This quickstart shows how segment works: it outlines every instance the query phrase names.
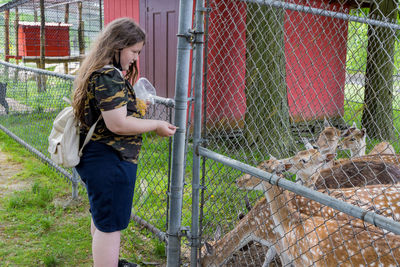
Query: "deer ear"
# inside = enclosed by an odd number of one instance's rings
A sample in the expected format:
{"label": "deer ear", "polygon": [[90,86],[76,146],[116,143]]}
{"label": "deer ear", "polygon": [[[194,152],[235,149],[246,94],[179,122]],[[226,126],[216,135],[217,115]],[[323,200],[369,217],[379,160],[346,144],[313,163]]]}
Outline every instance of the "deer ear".
{"label": "deer ear", "polygon": [[331,161],[335,158],[337,154],[335,153],[329,153],[325,155],[325,161],[327,162]]}
{"label": "deer ear", "polygon": [[367,129],[363,128],[361,130],[362,135],[364,136],[366,134],[366,130]]}
{"label": "deer ear", "polygon": [[270,155],[270,160],[278,160],[272,155]]}
{"label": "deer ear", "polygon": [[207,242],[205,242],[205,246],[207,254],[212,255],[214,254],[214,249],[212,245]]}
{"label": "deer ear", "polygon": [[341,137],[345,137],[350,135],[351,133],[352,132],[353,132],[355,128],[353,126],[347,129],[341,133]]}
{"label": "deer ear", "polygon": [[324,127],[330,127],[328,120],[327,121],[326,117],[324,117]]}
{"label": "deer ear", "polygon": [[221,237],[221,232],[222,232],[220,224],[219,226],[218,224],[214,233],[214,240],[219,240]]}
{"label": "deer ear", "polygon": [[293,165],[294,164],[288,163],[284,163],[284,166],[285,170],[289,170]]}

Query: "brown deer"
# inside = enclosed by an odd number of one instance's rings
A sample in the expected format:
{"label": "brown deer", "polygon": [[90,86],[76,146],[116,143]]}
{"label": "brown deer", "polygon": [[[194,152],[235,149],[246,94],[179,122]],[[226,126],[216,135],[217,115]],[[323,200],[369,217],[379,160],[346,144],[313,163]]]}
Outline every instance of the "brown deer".
{"label": "brown deer", "polygon": [[[266,189],[275,187],[275,191],[266,192],[266,197],[270,197],[271,207],[267,203],[266,198],[260,199],[255,206],[239,223],[233,230],[215,243],[213,252],[202,259],[203,266],[219,266],[225,262],[232,253],[250,241],[262,242],[270,247],[263,267],[271,260],[276,251],[282,256],[281,261],[286,264],[293,264],[297,266],[312,265],[313,260],[317,266],[329,266],[335,262],[340,262],[340,258],[334,258],[338,255],[331,251],[345,252],[343,264],[346,265],[358,263],[364,265],[378,261],[379,264],[388,264],[399,260],[399,254],[397,250],[396,259],[388,257],[381,259],[370,245],[375,239],[380,240],[378,250],[390,251],[395,246],[396,242],[400,242],[395,235],[390,234],[390,240],[386,243],[383,231],[374,227],[365,225],[362,221],[329,208],[300,196],[293,197],[293,194],[285,193],[281,194],[280,189],[250,175],[246,174],[237,181],[238,186],[246,189],[255,190]],[[390,201],[395,202],[399,195],[397,187],[380,186],[380,188],[370,188],[346,189],[329,192],[333,196],[340,196],[354,204],[360,204],[367,205],[373,203],[379,207],[387,207]],[[260,164],[258,168],[271,172],[282,169],[282,162],[273,158]],[[397,206],[392,209],[381,208],[382,214],[397,217],[400,212]],[[350,252],[357,247],[359,240],[363,240],[359,248],[363,251],[362,256],[351,256]],[[289,220],[294,213],[291,222],[292,227],[279,223],[285,219]],[[373,197],[376,192],[384,195],[387,199]],[[320,241],[315,244],[305,240]],[[306,225],[298,224],[302,219]],[[357,238],[357,242],[354,242],[353,237]],[[301,241],[297,243],[299,236]],[[365,256],[367,261],[363,261]],[[323,257],[324,252],[327,256]]]}
{"label": "brown deer", "polygon": [[296,174],[297,180],[301,180],[306,187],[314,186],[319,189],[330,188],[340,188],[378,184],[391,184],[400,182],[400,156],[387,154],[368,155],[351,159],[341,159],[332,161],[334,154],[322,154],[314,149],[310,149],[298,152],[294,157],[281,160],[279,161],[284,164],[287,171]]}
{"label": "brown deer", "polygon": [[[382,230],[367,224],[358,219],[340,213],[328,207],[321,208],[321,204],[310,201],[302,197],[296,197],[295,201],[289,200],[291,195],[275,186],[271,185],[263,180],[261,184],[265,191],[265,196],[268,201],[275,226],[280,226],[281,245],[277,251],[279,255],[281,248],[289,254],[295,266],[342,266],[353,265],[357,266],[375,263],[384,266],[395,264],[400,260],[400,237],[390,233],[389,235]],[[336,191],[338,195],[343,196],[348,202],[350,196],[355,201],[363,200],[367,205],[374,201],[378,204],[384,202],[386,207],[390,205],[389,199],[394,202],[399,199],[399,187],[379,186],[379,188],[371,188],[346,189],[342,192]],[[247,184],[239,179],[238,185],[259,189],[260,182],[256,182],[255,177],[247,176]],[[394,210],[383,209],[383,213],[392,216],[393,213],[400,214],[399,207]],[[384,194],[387,198],[373,198],[373,193],[380,192],[382,195],[382,189],[386,190]],[[357,197],[354,197],[356,191]],[[392,199],[395,195],[397,198]]]}
{"label": "brown deer", "polygon": [[337,188],[343,188],[359,186],[400,183],[400,170],[399,166],[388,162],[377,160],[372,160],[368,161],[364,160],[355,159],[353,160],[341,161],[340,163],[328,168],[326,168],[317,172],[310,177],[309,183],[314,184],[316,189]]}
{"label": "brown deer", "polygon": [[316,143],[312,144],[305,138],[302,138],[302,142],[304,143],[306,150],[313,149],[318,149],[318,151],[322,154],[331,154],[335,153],[337,147],[340,139],[341,133],[337,128],[330,126],[329,122],[328,122],[325,117],[324,122],[324,128],[319,135],[317,140]]}
{"label": "brown deer", "polygon": [[[319,189],[319,191],[341,200],[363,208],[367,210],[371,210],[379,214],[387,217],[391,217],[395,220],[400,220],[400,206],[391,204],[400,203],[400,184],[375,184],[377,185],[357,186],[346,188],[342,187],[337,189]],[[310,216],[316,215],[326,218],[330,218],[335,217],[336,219],[347,220],[354,219],[354,217],[345,214],[327,206],[322,205],[317,202],[291,192],[287,192],[288,204],[301,213]],[[262,180],[249,174],[245,174],[238,179],[236,183],[240,189],[251,190],[263,190]],[[257,168],[270,172],[269,170],[264,167],[271,166],[271,160],[259,164]],[[275,160],[274,166],[278,166],[278,160]]]}
{"label": "brown deer", "polygon": [[400,237],[391,233],[387,233],[375,227],[368,225],[358,227],[350,221],[342,220],[328,220],[319,216],[314,216],[310,217],[292,209],[287,203],[285,195],[279,187],[263,181],[266,199],[270,205],[271,213],[276,226],[280,226],[283,230],[284,234],[280,236],[284,249],[291,256],[295,266],[363,266],[373,264],[385,266],[396,266],[400,260]]}
{"label": "brown deer", "polygon": [[328,167],[331,165],[330,163],[334,158],[336,154],[332,154],[328,153],[324,154],[315,149],[310,149],[306,150],[300,151],[292,157],[280,160],[280,163],[284,164],[286,171],[291,173],[296,174],[296,180],[301,181],[304,185],[308,187],[313,184],[314,180],[310,182],[310,177],[316,173],[321,169]]}
{"label": "brown deer", "polygon": [[330,126],[327,120],[325,118],[324,123],[324,129],[320,134],[314,146],[318,148],[319,152],[323,154],[334,154],[338,145],[340,139],[341,133],[337,128]]}
{"label": "brown deer", "polygon": [[348,129],[343,133],[342,138],[339,142],[338,149],[343,150],[350,150],[350,156],[351,158],[355,157],[364,156],[365,155],[366,147],[366,132],[365,128],[359,130],[354,122],[353,126]]}
{"label": "brown deer", "polygon": [[[268,247],[263,266],[267,266],[272,261],[276,254],[275,246],[279,246],[277,234],[274,228],[274,222],[272,221],[269,206],[265,198],[261,198],[254,206],[237,224],[234,228],[220,239],[213,243],[206,243],[206,247],[202,251],[203,255],[201,261],[201,266],[221,266],[237,251],[252,241],[257,242]],[[283,253],[279,255],[282,263],[289,263],[288,257]]]}
{"label": "brown deer", "polygon": [[[362,208],[368,211],[372,211],[380,215],[391,218],[396,221],[400,221],[400,207],[396,204],[400,202],[400,185],[396,184],[397,185],[369,185],[362,187],[357,187],[326,190],[317,190],[338,199]],[[315,201],[290,192],[288,194],[290,197],[289,205],[292,205],[292,208],[303,214],[310,216],[320,216],[327,219],[354,220],[357,225],[361,225],[363,222],[351,216],[336,210],[330,207],[322,205]]]}
{"label": "brown deer", "polygon": [[[358,157],[366,155],[366,132],[365,128],[361,129],[362,130],[358,129],[355,123],[352,124],[354,125],[344,132],[338,146],[338,149],[345,150],[350,150],[350,158]],[[374,146],[374,148],[367,155],[390,154],[396,154],[395,150],[391,144],[387,142],[383,141]]]}
{"label": "brown deer", "polygon": [[[269,206],[264,197],[262,197],[254,206],[238,223],[235,228],[211,245],[206,242],[206,249],[203,249],[202,266],[220,266],[224,264],[234,252],[240,249],[250,242],[254,241],[268,247],[263,266],[267,266],[272,261],[276,254],[276,246],[280,246],[279,240],[276,236],[277,229],[274,229],[274,223],[271,219],[271,212],[270,214]],[[270,159],[260,163],[257,167],[272,173],[280,172],[284,171],[284,165],[278,160],[271,156]],[[246,185],[251,186],[251,190],[262,190],[261,184],[259,179],[250,179],[255,183]],[[286,254],[283,252],[279,255],[281,262],[285,265],[290,264],[290,260]],[[248,177],[249,182],[251,175],[247,174],[242,177]]]}

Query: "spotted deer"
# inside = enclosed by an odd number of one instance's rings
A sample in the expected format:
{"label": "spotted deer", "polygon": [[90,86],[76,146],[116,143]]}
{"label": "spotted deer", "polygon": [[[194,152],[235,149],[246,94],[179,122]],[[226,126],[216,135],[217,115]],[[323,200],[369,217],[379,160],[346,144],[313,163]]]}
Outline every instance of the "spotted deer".
{"label": "spotted deer", "polygon": [[311,149],[298,152],[295,156],[281,160],[287,171],[296,175],[296,179],[302,181],[303,185],[308,187],[313,186],[320,189],[329,188],[339,188],[368,185],[377,184],[387,184],[400,183],[400,156],[386,154],[368,155],[351,159],[341,159],[333,161],[334,154],[322,154],[314,149]]}
{"label": "spotted deer", "polygon": [[[366,132],[365,128],[361,129],[360,131],[357,127],[354,122],[352,127],[345,131],[339,143],[338,148],[342,150],[350,150],[350,158],[358,157],[366,155]],[[374,146],[374,148],[367,155],[391,154],[396,154],[395,150],[391,144],[385,141],[383,141]]]}
{"label": "spotted deer", "polygon": [[[293,198],[293,195],[277,187],[250,175],[245,175],[237,182],[238,186],[257,189],[263,186],[266,200],[270,205],[270,212],[281,241],[281,248],[276,252],[285,251],[290,257],[293,265],[298,266],[366,266],[374,263],[378,266],[395,266],[400,260],[400,237],[391,233],[387,234],[382,230],[367,224],[360,220],[334,210],[328,207],[323,207],[318,203],[299,196]],[[364,205],[374,205],[381,208],[383,215],[399,217],[400,207],[390,207],[391,204],[399,200],[399,186],[380,185],[376,187],[370,186],[363,188],[349,188],[330,192],[334,196],[340,196],[354,204],[359,204],[362,199]]]}
{"label": "spotted deer", "polygon": [[[294,196],[286,191],[282,193],[275,185],[275,191],[265,191],[266,197],[261,198],[254,207],[238,224],[234,229],[214,244],[213,252],[203,257],[202,262],[204,266],[219,266],[225,262],[232,253],[250,241],[262,242],[266,245],[276,244],[270,247],[263,266],[267,264],[276,252],[283,257],[282,261],[284,266],[291,264],[298,266],[312,265],[313,260],[316,266],[329,266],[341,260],[334,251],[343,252],[343,265],[357,264],[366,265],[378,259],[377,252],[369,246],[374,239],[381,240],[385,235],[382,231],[371,226],[366,226],[362,221],[319,204],[300,196]],[[333,191],[329,193],[333,196],[341,196],[346,200],[360,205],[362,199],[362,204],[368,205],[374,201],[375,206],[380,207],[383,198],[373,198],[373,193],[378,192],[386,197],[385,208],[390,201],[394,202],[399,195],[398,187],[381,186],[380,188],[372,188],[344,189],[344,191]],[[252,190],[270,189],[274,187],[247,173],[237,181],[237,185],[241,188]],[[259,164],[258,168],[271,172],[282,169],[282,162],[273,158]],[[390,234],[389,243],[379,242],[378,252],[389,251],[396,246],[396,242],[400,242],[394,235]],[[400,211],[397,206],[392,209],[381,208],[383,215],[394,215],[398,219]],[[399,253],[397,250],[395,259],[388,257],[379,259],[378,264],[388,264],[399,260]],[[358,248],[363,251],[362,256],[352,256],[351,251],[356,248],[360,239],[364,241]],[[284,219],[290,220],[289,224],[281,223]],[[269,198],[268,204],[265,198]],[[303,225],[298,223],[304,221]],[[367,260],[363,261],[366,256]]]}
{"label": "spotted deer", "polygon": [[296,174],[296,179],[301,182],[307,187],[311,185],[312,183],[309,178],[316,173],[321,169],[325,168],[331,165],[330,163],[334,158],[336,154],[329,154],[331,153],[324,154],[315,149],[310,149],[306,150],[300,151],[292,157],[280,160],[280,161],[285,167],[287,171],[291,173]]}
{"label": "spotted deer", "polygon": [[327,120],[325,118],[324,123],[324,129],[320,134],[315,144],[315,145],[322,154],[331,154],[335,153],[340,139],[341,133],[337,128],[330,126]]}
{"label": "spotted deer", "polygon": [[[206,243],[206,247],[202,251],[201,266],[221,266],[226,263],[233,253],[253,241],[268,247],[267,255],[265,257],[263,266],[268,266],[276,255],[276,251],[275,247],[279,245],[276,241],[280,239],[277,236],[273,221],[271,219],[271,215],[268,204],[265,198],[261,198],[254,206],[236,225],[234,229],[212,244]],[[290,264],[290,262],[283,252],[282,255],[279,255],[282,263]]]}
{"label": "spotted deer", "polygon": [[328,122],[325,117],[324,122],[324,128],[319,135],[317,141],[313,144],[312,144],[305,138],[301,138],[303,143],[304,143],[306,150],[313,149],[317,149],[320,153],[325,154],[331,154],[335,153],[337,147],[340,139],[341,133],[337,128],[330,126],[329,122]]}
{"label": "spotted deer", "polygon": [[[206,242],[206,247],[203,251],[203,256],[201,262],[202,266],[220,266],[224,264],[234,252],[240,249],[252,241],[254,241],[268,247],[263,266],[268,266],[275,256],[276,254],[276,247],[281,247],[274,227],[274,223],[271,219],[271,215],[267,201],[264,196],[263,198],[259,199],[252,209],[239,221],[235,228],[211,245]],[[278,173],[282,172],[284,168],[280,161],[272,157],[270,159],[260,163],[258,167],[269,172]],[[280,249],[279,257],[284,266],[288,266],[291,264],[287,254]],[[261,190],[259,179],[252,179],[255,183],[251,185],[253,190]],[[242,177],[246,177],[250,181],[250,175],[247,174]]]}
{"label": "spotted deer", "polygon": [[[345,188],[343,183],[341,188],[331,189],[319,189],[319,191],[341,200],[368,210],[376,212],[381,215],[400,221],[400,206],[395,203],[400,203],[400,184],[382,184],[368,185],[364,186],[365,182],[355,182],[352,187]],[[327,206],[322,205],[317,202],[291,192],[287,192],[288,204],[301,213],[310,216],[320,216],[326,218],[334,218],[342,220],[350,220],[355,218],[345,214]],[[263,186],[260,179],[249,174],[245,174],[238,179],[236,185],[241,189],[263,191]],[[268,165],[271,160],[262,163],[257,167],[263,170],[267,171],[269,170],[264,167]]]}
{"label": "spotted deer", "polygon": [[[284,250],[288,252],[292,259],[295,266],[302,266],[311,265],[318,266],[351,265],[360,266],[374,263],[385,266],[399,262],[400,258],[400,237],[393,234],[386,235],[381,229],[366,224],[358,219],[349,220],[350,215],[338,214],[339,218],[333,216],[334,210],[328,207],[321,208],[320,204],[316,202],[307,205],[301,201],[290,201],[289,194],[278,187],[262,180],[261,184],[264,189],[265,197],[270,205],[270,210],[275,226],[281,225],[280,235]],[[386,212],[386,216],[394,214],[398,217],[400,213],[400,209],[396,206],[393,211],[390,206],[400,200],[399,186],[383,186],[363,188],[349,188],[335,192],[348,201],[352,198],[356,201],[363,200],[365,205],[373,203],[379,207],[384,206],[382,213]],[[259,189],[260,183],[255,181],[256,177],[245,176],[237,185],[248,186]],[[250,183],[244,184],[242,180],[246,179]],[[385,258],[380,255],[388,253]],[[374,242],[375,249],[370,243]],[[298,205],[303,209],[297,209]],[[377,193],[382,196],[377,197]]]}
{"label": "spotted deer", "polygon": [[342,138],[339,142],[338,149],[343,150],[350,150],[350,156],[351,158],[365,155],[366,147],[366,132],[365,128],[359,130],[354,122],[353,125],[342,134]]}
{"label": "spotted deer", "polygon": [[266,199],[270,205],[270,209],[275,225],[280,225],[283,230],[283,236],[280,232],[280,235],[284,248],[291,257],[295,266],[362,266],[374,264],[378,266],[396,266],[400,261],[400,237],[391,233],[385,233],[381,230],[373,226],[369,225],[358,227],[350,221],[344,220],[328,220],[319,216],[308,216],[301,213],[287,205],[287,200],[281,189],[277,185],[272,185],[267,182],[263,181]]}

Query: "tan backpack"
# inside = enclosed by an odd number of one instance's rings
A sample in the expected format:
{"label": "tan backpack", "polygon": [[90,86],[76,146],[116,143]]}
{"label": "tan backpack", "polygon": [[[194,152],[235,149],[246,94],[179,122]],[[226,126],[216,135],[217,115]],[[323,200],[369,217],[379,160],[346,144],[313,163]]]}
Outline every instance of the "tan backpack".
{"label": "tan backpack", "polygon": [[[59,165],[66,167],[74,167],[79,164],[83,148],[90,140],[93,134],[95,127],[102,116],[100,115],[98,119],[91,127],[84,141],[82,148],[79,150],[79,141],[80,137],[79,130],[79,120],[75,117],[72,106],[68,106],[61,111],[55,118],[51,132],[48,138],[49,145],[48,150],[52,161]],[[69,99],[64,98],[64,100],[70,103]]]}

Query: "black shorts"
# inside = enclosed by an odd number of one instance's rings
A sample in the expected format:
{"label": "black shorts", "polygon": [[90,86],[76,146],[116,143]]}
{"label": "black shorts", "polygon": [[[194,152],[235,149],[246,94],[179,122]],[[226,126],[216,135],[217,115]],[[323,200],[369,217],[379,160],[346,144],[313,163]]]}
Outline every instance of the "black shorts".
{"label": "black shorts", "polygon": [[127,228],[130,220],[134,190],[136,178],[137,165],[121,159],[116,151],[111,147],[100,142],[90,141],[85,147],[79,164],[76,169],[84,183],[85,183],[90,204],[90,209],[94,223],[97,229],[103,232],[113,232],[122,230]]}

